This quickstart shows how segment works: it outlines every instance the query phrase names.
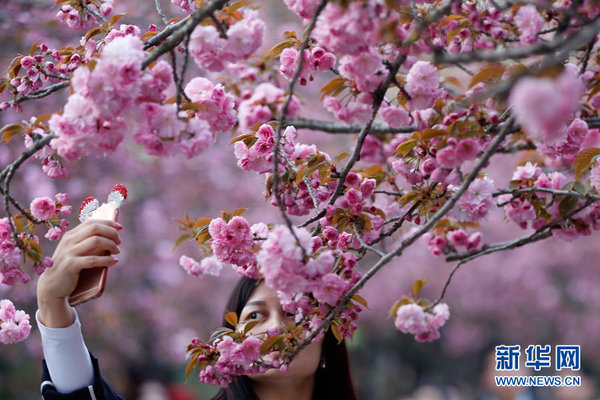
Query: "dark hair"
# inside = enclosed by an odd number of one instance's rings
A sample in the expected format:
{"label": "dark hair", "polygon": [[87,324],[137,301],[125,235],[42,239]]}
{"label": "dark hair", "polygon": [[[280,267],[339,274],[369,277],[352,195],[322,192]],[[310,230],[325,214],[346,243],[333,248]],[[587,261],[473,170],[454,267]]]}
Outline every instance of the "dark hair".
{"label": "dark hair", "polygon": [[[327,400],[331,399],[352,400],[357,400],[352,381],[345,341],[339,343],[330,330],[324,335],[322,354],[327,367],[317,369],[312,400]],[[259,400],[252,388],[250,379],[246,376],[240,376],[225,388],[221,389],[211,400]],[[239,317],[245,305],[255,289],[261,281],[243,276],[235,287],[227,303],[225,311],[235,311]],[[224,326],[235,328],[223,320]]]}

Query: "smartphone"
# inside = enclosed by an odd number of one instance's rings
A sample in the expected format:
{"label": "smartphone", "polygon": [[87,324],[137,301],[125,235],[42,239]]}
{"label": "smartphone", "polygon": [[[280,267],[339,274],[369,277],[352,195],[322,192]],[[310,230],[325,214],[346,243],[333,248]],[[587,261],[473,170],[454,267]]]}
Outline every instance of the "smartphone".
{"label": "smartphone", "polygon": [[[69,304],[74,307],[85,302],[98,297],[103,293],[106,281],[107,271],[107,267],[96,267],[98,268],[83,269],[80,273],[78,283],[76,287],[69,297]],[[103,204],[90,215],[89,219],[99,219],[117,221],[118,214],[118,210],[114,202],[103,203]],[[107,252],[107,255],[111,253]]]}

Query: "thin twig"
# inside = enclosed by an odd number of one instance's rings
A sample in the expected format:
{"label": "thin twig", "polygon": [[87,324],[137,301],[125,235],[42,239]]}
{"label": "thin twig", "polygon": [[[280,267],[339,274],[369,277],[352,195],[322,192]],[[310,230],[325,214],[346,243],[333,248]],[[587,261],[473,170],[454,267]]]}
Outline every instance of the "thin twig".
{"label": "thin twig", "polygon": [[210,17],[213,21],[215,23],[216,27],[220,34],[220,35],[223,39],[227,39],[227,35],[226,30],[222,23],[217,18],[214,14],[211,14]]}
{"label": "thin twig", "polygon": [[100,19],[103,23],[109,22],[107,18],[99,12],[91,7],[85,2],[80,2],[80,3],[87,12],[91,14],[98,19]]}
{"label": "thin twig", "polygon": [[596,201],[600,200],[600,196],[592,193],[582,194],[575,191],[554,189],[534,186],[535,187],[530,187],[513,190],[499,190],[493,193],[492,196],[495,197],[502,195],[509,194],[513,195],[513,198],[521,194],[533,193],[540,192],[548,193],[559,196],[573,196],[581,199],[588,200],[592,200]]}
{"label": "thin twig", "polygon": [[69,86],[69,81],[64,81],[54,84],[42,89],[32,92],[28,94],[24,94],[19,96],[11,102],[15,104],[19,104],[24,101],[42,98],[47,96],[52,93]]}
{"label": "thin twig", "polygon": [[373,266],[365,273],[362,277],[343,297],[335,308],[331,309],[318,327],[311,332],[307,337],[293,352],[292,357],[296,355],[318,335],[320,331],[330,324],[338,313],[345,307],[355,293],[383,267],[396,257],[402,254],[404,250],[432,228],[457,202],[487,163],[491,157],[507,135],[512,124],[512,117],[505,124],[498,135],[493,140],[484,154],[479,160],[469,175],[450,199],[423,225],[418,230],[405,240],[394,250],[386,254]]}
{"label": "thin twig", "polygon": [[362,247],[375,253],[381,257],[383,257],[385,254],[379,250],[367,244],[361,236],[356,225],[356,223],[353,224],[354,229],[354,233],[357,239],[361,245]]}
{"label": "thin twig", "polygon": [[169,20],[163,11],[160,2],[160,0],[155,0],[155,5],[157,12],[161,18],[165,26],[168,26],[169,24]]}
{"label": "thin twig", "polygon": [[552,236],[551,228],[566,220],[594,203],[595,201],[589,200],[585,204],[569,213],[565,216],[537,230],[532,234],[520,238],[491,245],[484,245],[481,249],[466,253],[447,256],[445,261],[451,261],[460,260],[450,273],[446,281],[439,297],[426,308],[431,309],[440,302],[443,298],[454,274],[461,265],[487,254],[516,248],[545,239]]}
{"label": "thin twig", "polygon": [[283,106],[278,120],[275,144],[273,148],[273,169],[272,182],[274,189],[274,194],[278,206],[288,228],[293,235],[302,252],[303,258],[306,258],[306,250],[301,244],[293,228],[292,223],[287,214],[285,206],[279,192],[279,159],[280,145],[282,137],[283,123],[285,119],[288,108],[293,96],[294,88],[302,67],[304,51],[307,49],[311,34],[316,24],[316,20],[326,5],[328,0],[321,0],[307,28],[305,36],[306,36],[301,45],[298,54],[298,64],[295,69],[293,76],[289,83],[287,98]]}
{"label": "thin twig", "polygon": [[[384,98],[388,88],[393,81],[400,66],[405,61],[407,54],[401,51],[392,64],[387,65],[389,71],[386,77],[377,88],[373,96],[373,111],[369,120],[362,129],[357,139],[357,143],[351,156],[344,167],[338,179],[337,186],[329,200],[327,205],[331,205],[343,194],[345,180],[354,165],[359,159],[362,146],[366,137],[369,133],[372,125]],[[413,32],[399,47],[405,49],[410,48],[420,37],[422,32],[432,23],[443,16],[450,10],[452,2],[448,3],[432,12],[422,19],[419,19],[417,26]],[[325,209],[299,226],[304,227],[318,220],[324,216],[326,212],[326,206]]]}
{"label": "thin twig", "polygon": [[374,190],[373,193],[379,194],[383,194],[400,197],[404,195],[404,193],[398,192],[394,192],[383,190]]}
{"label": "thin twig", "polygon": [[[306,186],[313,203],[314,208],[319,212],[320,210],[318,205],[318,201],[315,194],[314,189],[311,185],[309,180],[307,177],[303,177],[303,181]],[[295,165],[287,155],[285,152],[280,153],[282,157],[286,162],[292,171],[297,175],[299,171],[298,170]]]}

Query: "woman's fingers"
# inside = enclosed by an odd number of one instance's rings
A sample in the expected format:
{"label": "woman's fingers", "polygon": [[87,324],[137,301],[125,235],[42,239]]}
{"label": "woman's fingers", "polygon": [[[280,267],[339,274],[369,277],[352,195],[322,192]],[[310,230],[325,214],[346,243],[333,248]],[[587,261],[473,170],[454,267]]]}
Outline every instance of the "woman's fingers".
{"label": "woman's fingers", "polygon": [[116,264],[118,260],[110,256],[103,256],[92,255],[88,256],[77,257],[72,265],[72,268],[80,271],[84,269],[99,267],[110,267]]}
{"label": "woman's fingers", "polygon": [[73,230],[70,239],[75,245],[85,240],[90,237],[97,236],[106,237],[104,238],[110,239],[117,244],[121,243],[117,230],[113,222],[109,220],[88,220],[83,223]]}
{"label": "woman's fingers", "polygon": [[120,252],[114,240],[102,236],[91,236],[84,239],[72,247],[72,256],[102,255],[107,251],[113,254],[119,254]]}

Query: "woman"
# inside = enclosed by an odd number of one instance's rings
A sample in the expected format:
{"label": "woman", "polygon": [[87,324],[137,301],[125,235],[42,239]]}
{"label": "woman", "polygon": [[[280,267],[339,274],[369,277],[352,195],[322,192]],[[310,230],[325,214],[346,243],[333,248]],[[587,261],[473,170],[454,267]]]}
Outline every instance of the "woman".
{"label": "woman", "polygon": [[[36,318],[41,333],[45,359],[42,387],[42,395],[45,400],[102,400],[122,400],[101,377],[97,360],[90,355],[83,341],[80,324],[76,313],[68,304],[68,296],[75,288],[80,270],[86,268],[115,265],[116,261],[110,254],[118,254],[120,241],[118,230],[123,229],[118,223],[106,220],[88,220],[65,234],[59,243],[53,255],[54,265],[40,276],[37,289],[39,309]],[[328,399],[355,400],[345,343],[339,344],[329,331],[322,341],[307,346],[291,363],[287,372],[272,369],[259,376],[240,377],[216,395],[212,400],[279,400],[284,399],[295,400]],[[260,321],[248,333],[263,336],[269,328],[293,321],[293,316],[283,311],[275,292],[260,281],[242,278],[234,290],[226,306],[226,311],[235,311],[240,322],[238,327],[233,327],[224,322],[229,328],[239,328],[251,321]]]}

